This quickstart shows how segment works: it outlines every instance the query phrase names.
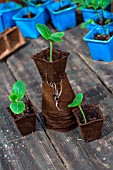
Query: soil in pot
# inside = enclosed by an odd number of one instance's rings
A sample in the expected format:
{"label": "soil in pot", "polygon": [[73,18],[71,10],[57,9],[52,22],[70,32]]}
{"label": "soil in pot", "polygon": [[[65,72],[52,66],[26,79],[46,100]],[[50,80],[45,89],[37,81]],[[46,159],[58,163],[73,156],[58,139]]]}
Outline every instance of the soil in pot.
{"label": "soil in pot", "polygon": [[107,34],[95,34],[94,37],[95,40],[99,40],[106,41],[110,39],[113,35],[113,33],[112,31],[109,35]]}
{"label": "soil in pot", "polygon": [[85,125],[83,117],[81,113],[78,109],[73,109],[73,113],[74,113],[77,120],[78,125],[80,126],[82,135],[85,141],[88,142],[98,139],[102,138],[101,137],[102,128],[103,124],[103,121],[105,121],[105,118],[102,113],[98,106],[99,105],[94,105],[90,106],[86,106],[82,107],[86,117],[87,122]]}
{"label": "soil in pot", "polygon": [[8,111],[13,119],[14,119],[14,121],[22,136],[28,135],[29,134],[35,131],[36,117],[36,111],[34,107],[29,100],[26,102],[25,103],[26,107],[24,112],[21,114],[15,114],[11,111],[9,107],[8,106]]}
{"label": "soil in pot", "polygon": [[33,18],[37,15],[32,13],[31,13],[27,15],[22,16],[24,17],[22,18]]}
{"label": "soil in pot", "polygon": [[38,5],[43,4],[45,3],[41,0],[37,0],[35,3],[35,5]]}
{"label": "soil in pot", "polygon": [[67,6],[61,7],[57,10],[55,10],[55,12],[62,11],[62,10],[72,7],[69,5],[65,5]]}
{"label": "soil in pot", "polygon": [[[109,23],[107,22],[106,24],[107,19],[110,19],[108,18],[104,18],[101,20],[94,21],[99,25],[102,25],[103,26]],[[111,20],[108,22],[111,23],[113,21]]]}

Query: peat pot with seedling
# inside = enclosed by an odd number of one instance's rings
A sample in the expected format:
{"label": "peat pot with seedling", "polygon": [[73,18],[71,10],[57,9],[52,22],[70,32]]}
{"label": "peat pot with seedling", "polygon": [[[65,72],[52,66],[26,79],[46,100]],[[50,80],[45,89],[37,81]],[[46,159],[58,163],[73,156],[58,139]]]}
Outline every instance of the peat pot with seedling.
{"label": "peat pot with seedling", "polygon": [[11,102],[10,107],[8,107],[8,111],[14,121],[22,136],[28,135],[29,134],[35,131],[36,117],[36,110],[35,108],[30,101],[31,100],[27,100],[27,102],[23,103],[25,102],[21,101],[23,98],[26,92],[26,86],[23,81],[19,80],[16,82],[15,82],[12,88],[12,92],[9,97],[9,99]]}
{"label": "peat pot with seedling", "polygon": [[[98,139],[102,136],[101,135],[103,123],[105,121],[105,117],[103,115],[100,109],[99,110],[99,106],[95,104],[93,105],[86,105],[82,107],[81,104],[83,99],[83,95],[84,94],[81,93],[77,94],[72,103],[68,105],[69,108],[73,108],[73,110],[72,110],[76,118],[78,124],[81,130],[81,133],[85,141],[88,142]],[[76,108],[77,107],[79,108]]]}
{"label": "peat pot with seedling", "polygon": [[41,76],[42,80],[42,112],[45,122],[46,127],[50,129],[56,130],[62,132],[66,132],[71,130],[77,127],[77,123],[71,108],[68,108],[68,104],[73,101],[74,96],[75,96],[67,77],[65,70],[66,66],[67,58],[70,54],[67,52],[61,52],[63,51],[57,49],[53,49],[53,44],[56,42],[62,42],[62,37],[64,36],[64,32],[60,32],[52,33],[51,32],[47,26],[41,24],[37,24],[37,28],[40,33],[46,40],[50,41],[50,48],[48,48],[38,53],[32,57],[34,60]]}

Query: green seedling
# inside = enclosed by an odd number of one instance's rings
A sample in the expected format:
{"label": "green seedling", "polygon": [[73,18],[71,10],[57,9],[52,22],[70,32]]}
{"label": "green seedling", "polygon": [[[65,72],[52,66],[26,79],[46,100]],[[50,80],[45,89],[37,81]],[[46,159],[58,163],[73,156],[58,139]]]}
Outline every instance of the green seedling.
{"label": "green seedling", "polygon": [[[78,4],[79,7],[77,8],[80,10],[85,8],[92,9],[94,10],[96,14],[99,18],[100,21],[103,21],[103,13],[106,7],[106,6],[110,4],[112,0],[72,0],[73,2]],[[102,10],[102,15],[99,15],[101,14],[97,11],[100,9]]]}
{"label": "green seedling", "polygon": [[[111,20],[110,19],[106,19],[105,24],[104,22],[104,25],[103,25],[101,25],[103,29],[105,35],[106,33],[106,35],[109,34],[109,27],[107,25],[104,29],[104,26],[105,25],[107,24],[111,22]],[[90,19],[85,22],[81,24],[81,28],[87,28],[87,25],[90,24],[94,24],[95,23],[93,19]]]}
{"label": "green seedling", "polygon": [[64,32],[59,32],[51,33],[50,29],[46,26],[43,24],[36,24],[36,26],[39,32],[42,36],[43,37],[47,40],[51,41],[50,42],[50,62],[54,61],[53,60],[52,54],[53,44],[56,42],[62,42],[62,37],[64,36]]}
{"label": "green seedling", "polygon": [[72,103],[68,105],[69,108],[74,107],[78,107],[82,114],[85,124],[87,123],[86,117],[81,106],[81,104],[83,99],[83,95],[84,94],[81,93],[77,94]]}
{"label": "green seedling", "polygon": [[24,102],[21,101],[24,96],[26,92],[26,86],[23,81],[19,80],[16,82],[15,82],[12,88],[12,92],[9,97],[9,100],[13,103],[10,104],[10,108],[13,113],[15,114],[19,114],[23,113],[24,109],[25,111],[25,106]]}
{"label": "green seedling", "polygon": [[9,6],[9,0],[6,0],[6,7],[8,10]]}
{"label": "green seedling", "polygon": [[28,19],[29,18],[31,18],[31,12],[29,11],[29,7],[31,0],[21,0],[26,4],[27,10]]}

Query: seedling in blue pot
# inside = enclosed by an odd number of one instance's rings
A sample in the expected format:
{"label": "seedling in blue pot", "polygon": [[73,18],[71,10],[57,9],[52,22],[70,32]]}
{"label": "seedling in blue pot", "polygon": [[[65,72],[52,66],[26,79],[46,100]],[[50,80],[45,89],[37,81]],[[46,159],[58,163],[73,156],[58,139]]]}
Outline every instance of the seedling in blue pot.
{"label": "seedling in blue pot", "polygon": [[53,60],[52,54],[53,44],[56,42],[62,42],[62,37],[64,36],[64,32],[60,32],[52,33],[48,27],[46,25],[42,24],[36,24],[36,26],[39,32],[42,36],[44,38],[49,41],[50,41],[50,62],[54,61]]}
{"label": "seedling in blue pot", "polygon": [[[97,15],[100,21],[103,21],[103,13],[106,9],[106,7],[110,4],[112,0],[72,0],[73,2],[78,4],[79,7],[78,8],[80,11],[81,9],[83,14],[84,20],[85,22],[86,20],[91,18],[95,14]],[[102,13],[102,15],[99,14]]]}
{"label": "seedling in blue pot", "polygon": [[26,92],[26,86],[23,81],[19,80],[15,83],[14,84],[12,88],[12,92],[9,97],[9,99],[11,102],[10,107],[11,111],[15,114],[19,114],[23,113],[25,109],[25,105],[23,101],[21,101],[23,98]]}
{"label": "seedling in blue pot", "polygon": [[84,112],[81,106],[81,105],[83,98],[83,94],[81,93],[77,94],[76,95],[76,96],[71,104],[68,105],[69,108],[74,107],[78,107],[83,117],[85,125],[87,122],[86,117]]}
{"label": "seedling in blue pot", "polygon": [[27,8],[28,18],[31,18],[31,12],[29,11],[29,7],[31,0],[22,0],[26,5]]}
{"label": "seedling in blue pot", "polygon": [[[105,22],[103,26],[103,24],[101,25],[103,29],[104,33],[104,34],[108,35],[109,33],[109,27],[108,26],[104,27],[104,25],[106,25],[110,23],[111,21],[108,17],[108,20],[107,18]],[[86,27],[90,24],[94,24],[95,23],[93,19],[90,19],[85,22],[81,24],[81,28],[88,28]]]}

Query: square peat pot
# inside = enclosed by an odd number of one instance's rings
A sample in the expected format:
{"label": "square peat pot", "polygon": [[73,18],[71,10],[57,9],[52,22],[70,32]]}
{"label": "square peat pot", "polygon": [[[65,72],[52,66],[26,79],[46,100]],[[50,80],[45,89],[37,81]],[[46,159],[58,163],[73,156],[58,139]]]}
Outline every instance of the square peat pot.
{"label": "square peat pot", "polygon": [[[100,17],[104,17],[106,19],[111,19],[112,21],[112,22],[105,25],[103,27],[106,28],[110,26],[113,26],[113,14],[111,12],[105,11],[103,12],[101,12],[99,13]],[[96,26],[101,27],[102,27],[102,26],[96,23],[96,21],[100,20],[99,19],[99,16],[97,15],[93,15],[93,16],[88,19],[90,19],[94,20],[94,23],[91,23],[87,25],[87,29],[91,30],[92,29]]]}
{"label": "square peat pot", "polygon": [[48,11],[49,10],[52,21],[53,24],[55,28],[57,28],[58,31],[65,31],[67,29],[72,28],[76,26],[76,13],[75,8],[76,10],[76,5],[73,3],[69,1],[62,1],[64,2],[60,1],[62,2],[57,2],[51,3],[51,4],[47,6]]}
{"label": "square peat pot", "polygon": [[0,13],[0,33],[4,31],[2,19],[2,13]]}
{"label": "square peat pot", "polygon": [[105,118],[104,116],[99,108],[99,106],[97,105],[93,105],[87,106],[87,105],[82,107],[86,117],[86,120],[89,121],[85,124],[82,116],[79,110],[75,108],[74,110],[73,108],[73,112],[76,118],[76,119],[81,131],[81,135],[82,135],[85,141],[86,142],[95,141],[93,140],[100,139],[101,137],[102,130],[103,124],[104,120],[105,122]]}
{"label": "square peat pot", "polygon": [[49,12],[46,7],[48,7],[46,6],[54,1],[55,0],[47,0],[49,1],[45,0],[42,0],[42,4],[37,5],[37,3],[40,1],[36,0],[32,0],[30,4],[30,6],[40,8],[40,7],[44,9],[44,14],[45,24],[50,20],[50,16]]}
{"label": "square peat pot", "polygon": [[12,27],[16,25],[14,20],[12,19],[13,15],[14,15],[23,7],[21,5],[14,2],[7,2],[9,3],[3,2],[5,3],[1,3],[0,6],[0,11],[2,14],[2,18],[3,26],[4,30],[10,27]]}
{"label": "square peat pot", "polygon": [[[95,15],[96,15],[96,14],[95,10],[91,9],[83,8],[85,9],[81,9],[82,15],[83,15],[84,23],[86,21]],[[110,9],[111,5],[110,3],[108,6],[107,4],[107,8],[106,6],[105,10],[110,12],[111,7]],[[98,13],[102,13],[102,9],[96,10],[98,11]]]}
{"label": "square peat pot", "polygon": [[13,20],[17,23],[16,24],[19,28],[23,36],[27,38],[36,38],[40,36],[40,34],[37,29],[36,26],[37,22],[38,23],[44,24],[45,23],[44,18],[44,10],[43,8],[39,8],[31,7],[28,8],[31,13],[35,15],[33,18],[25,18],[26,15],[27,17],[28,10],[27,12],[27,7],[25,7],[21,9],[18,13],[13,16]]}
{"label": "square peat pot", "polygon": [[22,35],[17,26],[14,26],[16,27],[6,29],[3,33],[0,34],[0,60],[2,59],[13,52],[20,47],[25,44],[25,41]]}
{"label": "square peat pot", "polygon": [[[98,26],[93,29],[87,34],[86,35],[83,39],[85,40],[83,41],[86,41],[90,50],[91,55],[93,60],[101,60],[107,62],[111,62],[113,59],[113,36],[108,40],[107,41],[97,40],[94,39],[94,35],[97,34],[105,34],[104,31],[102,27],[98,27]],[[109,30],[111,32],[113,31],[113,27],[110,27]]]}
{"label": "square peat pot", "polygon": [[21,116],[17,118],[15,115],[15,113],[14,115],[8,106],[8,111],[15,123],[22,136],[25,136],[30,134],[34,132],[35,132],[36,120],[36,111],[35,107],[30,103],[32,102],[27,102],[28,107],[29,105],[30,111],[27,107],[26,111],[27,109],[29,110],[29,114],[26,116],[21,117]]}

